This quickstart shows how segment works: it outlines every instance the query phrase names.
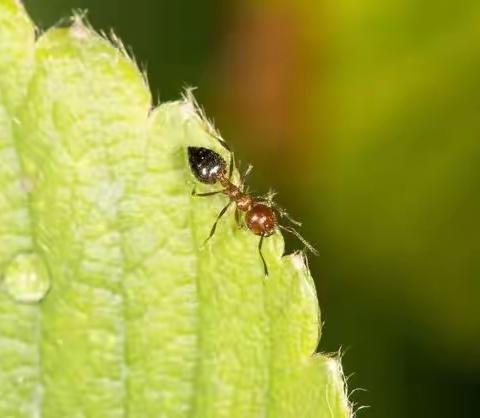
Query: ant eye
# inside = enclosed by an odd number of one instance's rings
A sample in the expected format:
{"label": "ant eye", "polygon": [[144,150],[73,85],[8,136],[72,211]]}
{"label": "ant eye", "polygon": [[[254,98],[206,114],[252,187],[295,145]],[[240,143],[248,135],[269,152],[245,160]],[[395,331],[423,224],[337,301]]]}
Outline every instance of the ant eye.
{"label": "ant eye", "polygon": [[226,171],[226,162],[219,154],[209,149],[201,147],[188,147],[188,158],[191,171],[200,182],[207,184],[215,184]]}

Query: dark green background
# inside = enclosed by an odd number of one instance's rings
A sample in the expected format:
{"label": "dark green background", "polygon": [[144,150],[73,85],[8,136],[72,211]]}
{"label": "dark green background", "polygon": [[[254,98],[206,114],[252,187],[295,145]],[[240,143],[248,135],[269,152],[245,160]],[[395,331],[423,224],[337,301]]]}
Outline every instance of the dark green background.
{"label": "dark green background", "polygon": [[[129,1],[31,0],[24,3],[40,29],[65,22],[73,9],[89,9],[88,19],[96,29],[108,31],[112,27],[147,71],[154,97],[163,101],[178,98],[184,86],[198,86],[197,98],[240,154],[241,159],[254,162],[258,173],[252,180],[254,187],[265,191],[270,184],[281,191],[280,202],[305,223],[303,232],[320,250],[322,256],[311,261],[325,323],[321,351],[344,350],[343,362],[350,389],[364,388],[351,396],[357,404],[371,406],[357,415],[375,418],[474,417],[480,385],[480,244],[480,29],[480,7],[472,0],[454,6],[447,1],[367,1],[355,7],[353,2],[303,2],[297,7],[284,2],[245,2],[241,0],[145,0]],[[263,85],[283,73],[275,85],[283,94],[256,107]],[[281,143],[275,143],[275,130],[258,118],[248,116],[262,114],[281,125]],[[270,17],[289,16],[288,7],[296,19],[277,20],[279,31]],[[252,98],[252,109],[239,98],[239,91]],[[257,46],[272,40],[272,51]],[[285,123],[285,115],[294,115],[292,124]],[[305,39],[289,28],[296,26]],[[270,133],[270,142],[261,142]]]}

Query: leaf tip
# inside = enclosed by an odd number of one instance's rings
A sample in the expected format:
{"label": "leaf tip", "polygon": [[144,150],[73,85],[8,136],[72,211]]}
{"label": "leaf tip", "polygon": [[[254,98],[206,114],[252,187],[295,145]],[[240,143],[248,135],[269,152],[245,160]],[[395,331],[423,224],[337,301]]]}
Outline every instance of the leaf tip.
{"label": "leaf tip", "polygon": [[307,268],[306,258],[304,253],[300,251],[296,251],[298,252],[293,253],[290,257],[291,262],[295,270],[299,271],[304,272],[309,269]]}
{"label": "leaf tip", "polygon": [[[339,406],[338,411],[342,413],[347,418],[354,418],[353,406],[347,394],[348,392],[348,379],[344,373],[341,361],[341,355],[337,354],[338,355],[332,356],[319,355],[324,359],[324,366],[328,376],[329,376],[329,386],[333,389],[331,392],[327,391],[327,394],[337,394],[332,397],[336,398],[337,405]],[[336,402],[332,399],[330,400],[334,402]]]}
{"label": "leaf tip", "polygon": [[180,113],[182,117],[186,120],[197,117],[198,116],[196,106],[194,102],[188,98],[188,99],[183,100],[180,104]]}
{"label": "leaf tip", "polygon": [[85,13],[75,12],[71,19],[71,24],[69,30],[70,34],[73,38],[81,40],[89,38],[91,36],[91,32],[90,28],[86,25],[85,20]]}

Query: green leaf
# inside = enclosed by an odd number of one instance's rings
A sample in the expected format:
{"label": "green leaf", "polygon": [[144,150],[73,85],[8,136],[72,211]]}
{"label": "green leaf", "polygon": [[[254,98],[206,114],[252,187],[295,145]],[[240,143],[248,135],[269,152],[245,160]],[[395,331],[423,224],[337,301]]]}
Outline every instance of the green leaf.
{"label": "green leaf", "polygon": [[258,237],[236,226],[232,212],[227,213],[210,243],[202,245],[217,214],[226,202],[226,197],[194,198],[190,193],[195,183],[186,160],[187,145],[205,145],[228,158],[228,154],[212,135],[212,130],[188,95],[181,101],[162,104],[152,112],[150,94],[141,73],[120,47],[115,47],[75,17],[71,27],[51,29],[34,42],[34,29],[18,0],[0,0],[0,280],[0,417],[276,417],[350,417],[339,360],[323,355],[312,356],[319,338],[319,314],[314,284],[301,254],[283,256],[283,240],[279,232],[265,242],[265,254],[271,275],[265,280],[257,249]]}

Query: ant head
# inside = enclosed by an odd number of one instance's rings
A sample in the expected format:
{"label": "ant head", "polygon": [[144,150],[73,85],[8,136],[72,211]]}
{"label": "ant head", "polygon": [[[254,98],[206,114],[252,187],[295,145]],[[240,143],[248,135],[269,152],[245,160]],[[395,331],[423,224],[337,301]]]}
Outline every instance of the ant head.
{"label": "ant head", "polygon": [[219,154],[209,149],[201,147],[188,147],[188,154],[189,164],[192,172],[199,181],[206,184],[213,184],[219,181],[222,175],[224,175],[226,171],[226,162]]}
{"label": "ant head", "polygon": [[278,225],[277,217],[274,210],[270,206],[260,203],[255,203],[251,208],[245,215],[245,221],[248,228],[251,231],[256,235],[267,237],[274,233]]}

